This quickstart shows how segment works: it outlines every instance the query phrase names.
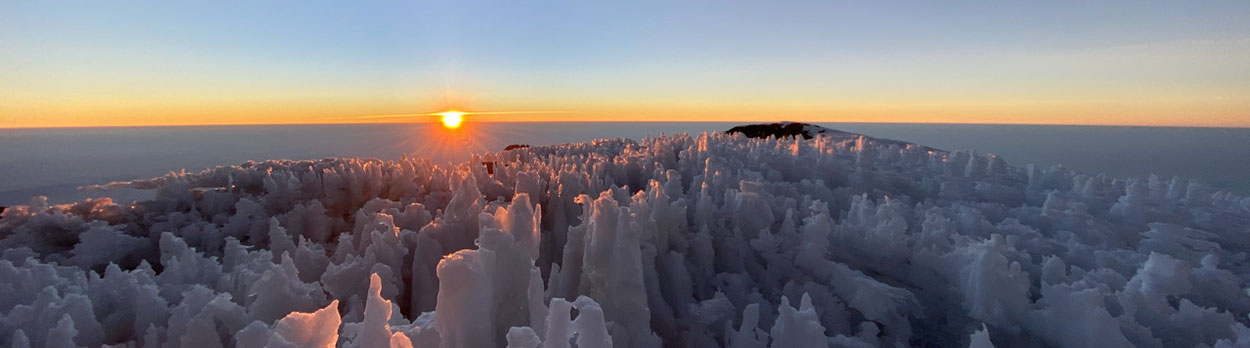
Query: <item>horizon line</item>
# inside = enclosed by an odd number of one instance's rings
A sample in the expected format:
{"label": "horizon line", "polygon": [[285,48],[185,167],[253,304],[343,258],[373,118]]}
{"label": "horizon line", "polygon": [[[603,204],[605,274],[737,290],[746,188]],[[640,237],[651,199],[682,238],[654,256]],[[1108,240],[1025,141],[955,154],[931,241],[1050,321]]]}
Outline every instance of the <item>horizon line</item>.
{"label": "horizon line", "polygon": [[[1206,125],[1160,125],[1138,124],[1086,124],[1064,123],[1020,123],[1004,122],[1000,123],[988,122],[893,122],[887,121],[867,122],[845,121],[794,121],[784,120],[752,121],[676,121],[654,120],[632,121],[602,120],[535,120],[531,121],[476,121],[471,123],[502,124],[515,123],[733,123],[752,124],[790,122],[814,124],[887,124],[910,125],[1008,125],[1031,126],[1063,126],[1169,128],[1250,129],[1250,125],[1239,126],[1233,125],[1226,126]],[[146,124],[124,125],[65,125],[43,126],[0,126],[0,131],[19,130],[60,129],[113,128],[162,128],[185,127],[210,127],[214,126],[227,127],[256,126],[306,126],[339,125],[428,124],[439,124],[438,120],[415,122],[321,122],[257,123],[215,123],[193,124]]]}

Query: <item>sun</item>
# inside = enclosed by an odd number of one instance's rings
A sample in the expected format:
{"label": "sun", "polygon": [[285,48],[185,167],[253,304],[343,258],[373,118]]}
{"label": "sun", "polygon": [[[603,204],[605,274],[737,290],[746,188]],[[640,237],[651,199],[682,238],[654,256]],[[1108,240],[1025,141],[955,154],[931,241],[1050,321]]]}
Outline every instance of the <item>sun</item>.
{"label": "sun", "polygon": [[442,113],[436,113],[435,115],[441,116],[441,121],[443,125],[447,128],[452,129],[458,128],[461,124],[463,120],[463,116],[467,114],[466,112],[452,110],[441,112]]}

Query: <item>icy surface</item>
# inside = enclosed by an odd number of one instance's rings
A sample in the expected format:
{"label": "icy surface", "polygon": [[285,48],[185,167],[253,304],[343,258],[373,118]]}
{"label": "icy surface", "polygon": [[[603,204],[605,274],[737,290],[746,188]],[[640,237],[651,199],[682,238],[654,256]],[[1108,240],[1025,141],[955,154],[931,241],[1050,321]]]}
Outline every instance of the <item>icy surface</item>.
{"label": "icy surface", "polygon": [[[0,346],[287,347],[643,347],[972,346],[1149,347],[1250,345],[1247,249],[1250,244],[1250,200],[1180,178],[1127,180],[1054,168],[1016,167],[993,155],[940,151],[918,145],[818,133],[813,139],[755,139],[725,134],[606,140],[484,154],[451,168],[416,159],[391,162],[356,158],[249,163],[110,186],[154,190],[156,199],[121,207],[106,198],[50,207],[42,198],[4,211],[0,224]],[[496,162],[490,174],[481,163]]]}

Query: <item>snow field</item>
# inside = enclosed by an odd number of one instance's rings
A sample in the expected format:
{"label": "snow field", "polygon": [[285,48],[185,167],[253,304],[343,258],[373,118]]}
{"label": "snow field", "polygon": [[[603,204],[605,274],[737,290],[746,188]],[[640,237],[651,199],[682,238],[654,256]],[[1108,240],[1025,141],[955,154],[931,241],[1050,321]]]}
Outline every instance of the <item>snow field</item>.
{"label": "snow field", "polygon": [[[737,135],[710,133],[629,140],[617,139],[488,153],[450,168],[419,159],[392,161],[350,158],[309,161],[267,161],[108,185],[156,190],[156,199],[123,206],[105,198],[52,207],[39,198],[3,212],[0,230],[0,345],[19,347],[128,346],[151,347],[655,347],[971,346],[1152,347],[1250,345],[1247,249],[1250,244],[1250,200],[1181,179],[1121,179],[1054,168],[1016,167],[993,155],[942,151],[861,137],[819,136],[814,139],[750,139]],[[479,163],[497,162],[492,175]]]}

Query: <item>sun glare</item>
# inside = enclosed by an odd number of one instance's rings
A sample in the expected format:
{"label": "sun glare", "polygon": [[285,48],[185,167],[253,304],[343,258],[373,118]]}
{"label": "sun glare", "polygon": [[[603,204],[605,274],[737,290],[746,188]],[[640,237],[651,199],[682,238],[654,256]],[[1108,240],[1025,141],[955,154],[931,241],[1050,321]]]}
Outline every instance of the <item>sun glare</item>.
{"label": "sun glare", "polygon": [[463,120],[463,116],[468,113],[453,110],[439,113],[437,115],[441,116],[441,121],[446,128],[453,129],[458,128],[461,124]]}

